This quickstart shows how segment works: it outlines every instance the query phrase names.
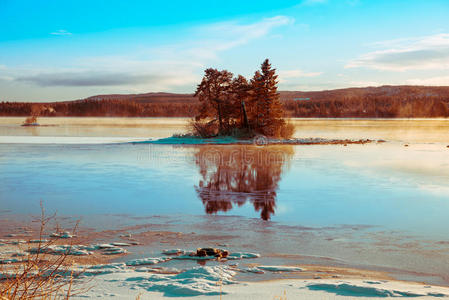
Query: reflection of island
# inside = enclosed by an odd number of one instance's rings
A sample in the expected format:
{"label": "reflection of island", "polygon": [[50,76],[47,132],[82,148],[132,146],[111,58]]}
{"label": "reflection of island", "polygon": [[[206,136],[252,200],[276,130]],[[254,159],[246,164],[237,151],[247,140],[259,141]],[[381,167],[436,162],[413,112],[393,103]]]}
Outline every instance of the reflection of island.
{"label": "reflection of island", "polygon": [[227,146],[215,147],[201,146],[195,155],[196,163],[199,167],[201,176],[199,183],[195,188],[199,197],[203,202],[207,215],[222,211],[226,212],[232,209],[234,205],[243,206],[248,200],[252,203],[256,211],[260,212],[262,220],[269,220],[275,211],[278,185],[285,163],[289,163],[294,153],[292,146],[267,146],[263,147],[253,146]]}

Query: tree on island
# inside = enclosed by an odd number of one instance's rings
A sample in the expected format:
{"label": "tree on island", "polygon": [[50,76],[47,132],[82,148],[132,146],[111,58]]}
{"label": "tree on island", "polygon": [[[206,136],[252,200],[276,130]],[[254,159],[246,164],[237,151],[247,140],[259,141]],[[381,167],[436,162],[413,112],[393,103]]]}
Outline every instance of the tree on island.
{"label": "tree on island", "polygon": [[244,76],[239,75],[234,79],[232,73],[226,70],[221,71],[210,68],[205,70],[205,74],[195,93],[200,102],[199,112],[191,123],[193,134],[203,137],[208,137],[229,135],[239,137],[250,137],[261,134],[271,137],[289,138],[293,133],[293,126],[286,123],[283,117],[284,113],[277,89],[277,79],[276,70],[272,68],[267,58],[262,64],[260,71],[256,71],[253,77],[249,82]]}

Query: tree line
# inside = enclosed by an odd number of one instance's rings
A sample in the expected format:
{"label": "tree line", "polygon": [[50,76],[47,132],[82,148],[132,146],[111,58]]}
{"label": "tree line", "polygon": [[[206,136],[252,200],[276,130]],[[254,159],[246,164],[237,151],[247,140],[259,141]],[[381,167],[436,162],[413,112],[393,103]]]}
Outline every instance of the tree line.
{"label": "tree line", "polygon": [[[349,89],[312,92],[279,92],[284,117],[324,117],[338,118],[342,117],[377,118],[449,117],[449,87],[391,86],[387,87]],[[117,117],[194,117],[199,115],[204,106],[194,95],[174,94],[164,94],[163,96],[151,94],[141,94],[139,95],[105,95],[82,100],[46,103],[12,102],[0,102],[0,116],[22,116],[26,117],[34,115],[40,116]],[[249,127],[257,125],[257,106],[252,105],[258,101],[251,102],[255,96],[248,92],[252,87],[252,80],[248,81],[242,75],[232,79],[233,88],[228,88],[230,101],[222,106],[226,113],[230,102],[237,102],[230,106],[235,110],[229,113],[229,117],[222,118],[222,127],[229,127],[235,119],[239,125],[245,125],[244,115],[242,115],[242,102],[237,100],[243,97],[248,116]],[[309,100],[294,100],[300,97]],[[260,118],[259,123],[264,121]]]}

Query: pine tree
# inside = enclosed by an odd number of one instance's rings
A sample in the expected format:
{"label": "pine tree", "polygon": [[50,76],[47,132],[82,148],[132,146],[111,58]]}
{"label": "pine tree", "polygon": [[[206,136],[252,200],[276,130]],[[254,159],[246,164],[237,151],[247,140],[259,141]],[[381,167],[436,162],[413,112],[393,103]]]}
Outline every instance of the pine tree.
{"label": "pine tree", "polygon": [[277,80],[276,69],[273,69],[267,58],[261,65],[261,71],[256,71],[252,80],[251,79],[253,104],[255,108],[255,127],[256,131],[269,136],[278,136],[280,128],[285,124],[283,117],[283,108],[281,103],[279,94],[277,91]]}

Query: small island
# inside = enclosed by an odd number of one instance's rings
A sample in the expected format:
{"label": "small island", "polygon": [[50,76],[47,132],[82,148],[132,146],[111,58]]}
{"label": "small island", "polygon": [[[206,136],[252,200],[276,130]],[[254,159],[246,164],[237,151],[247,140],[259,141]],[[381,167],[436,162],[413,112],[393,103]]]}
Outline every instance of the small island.
{"label": "small island", "polygon": [[260,70],[256,71],[250,81],[241,75],[234,77],[233,73],[226,70],[219,70],[212,68],[206,69],[203,79],[196,89],[194,96],[198,98],[200,103],[199,112],[190,123],[190,135],[203,138],[211,138],[221,136],[228,136],[247,139],[253,138],[258,135],[262,135],[271,138],[289,139],[294,134],[294,126],[284,120],[284,111],[277,88],[277,80],[276,69],[273,68],[267,58],[262,64]]}

